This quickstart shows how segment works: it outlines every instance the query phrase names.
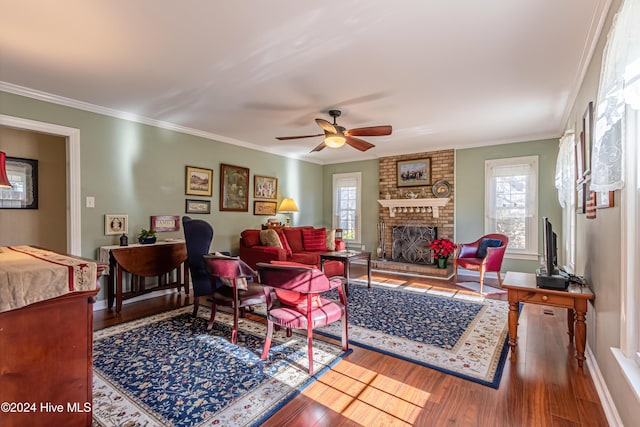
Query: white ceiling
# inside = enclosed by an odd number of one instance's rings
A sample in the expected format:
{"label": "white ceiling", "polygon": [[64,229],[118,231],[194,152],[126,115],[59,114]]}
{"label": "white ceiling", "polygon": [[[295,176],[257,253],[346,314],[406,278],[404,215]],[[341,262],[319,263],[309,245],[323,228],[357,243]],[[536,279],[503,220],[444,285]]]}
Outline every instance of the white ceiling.
{"label": "white ceiling", "polygon": [[[105,111],[245,146],[324,164],[417,152],[560,137],[610,0],[361,0],[327,0],[315,3],[295,0],[243,1],[180,0],[65,0],[61,2],[29,0],[0,0],[0,89]],[[348,129],[376,125],[393,125],[393,135],[382,137],[362,137],[377,146],[364,153],[347,146],[309,154],[310,150],[322,141],[321,137],[284,141],[275,140],[276,136],[321,134],[313,118],[331,119],[326,112],[334,107],[344,112],[337,122]]]}

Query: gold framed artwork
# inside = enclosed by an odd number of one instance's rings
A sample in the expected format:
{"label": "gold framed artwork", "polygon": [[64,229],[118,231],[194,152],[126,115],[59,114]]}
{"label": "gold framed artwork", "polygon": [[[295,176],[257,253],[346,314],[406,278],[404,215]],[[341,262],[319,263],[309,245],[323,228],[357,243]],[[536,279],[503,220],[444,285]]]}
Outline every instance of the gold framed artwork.
{"label": "gold framed artwork", "polygon": [[205,196],[212,197],[213,171],[214,170],[210,169],[192,166],[186,166],[186,173],[185,180],[186,186],[185,193],[186,195]]}
{"label": "gold framed artwork", "polygon": [[225,211],[248,212],[249,173],[249,168],[225,164],[221,164],[220,181],[220,211]]}
{"label": "gold framed artwork", "polygon": [[276,215],[277,202],[265,201],[254,201],[254,215]]}
{"label": "gold framed artwork", "polygon": [[128,234],[128,215],[124,214],[105,214],[105,235],[111,235]]}
{"label": "gold framed artwork", "polygon": [[151,216],[151,224],[150,229],[157,232],[172,231],[179,231],[180,227],[180,220],[179,216]]}
{"label": "gold framed artwork", "polygon": [[397,187],[427,186],[432,184],[431,179],[431,158],[420,158],[422,159],[404,160],[399,160],[396,162],[397,178]]}
{"label": "gold framed artwork", "polygon": [[257,175],[254,175],[254,198],[273,199],[277,199],[277,184],[278,182],[277,178]]}

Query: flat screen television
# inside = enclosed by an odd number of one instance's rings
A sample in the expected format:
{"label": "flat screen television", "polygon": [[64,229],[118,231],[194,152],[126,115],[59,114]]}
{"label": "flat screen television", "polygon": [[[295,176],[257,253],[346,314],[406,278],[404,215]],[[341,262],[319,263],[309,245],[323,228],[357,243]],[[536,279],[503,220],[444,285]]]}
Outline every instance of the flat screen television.
{"label": "flat screen television", "polygon": [[544,275],[549,276],[558,275],[559,271],[557,267],[558,262],[557,249],[557,235],[553,230],[553,226],[547,217],[543,217],[543,231],[544,261]]}

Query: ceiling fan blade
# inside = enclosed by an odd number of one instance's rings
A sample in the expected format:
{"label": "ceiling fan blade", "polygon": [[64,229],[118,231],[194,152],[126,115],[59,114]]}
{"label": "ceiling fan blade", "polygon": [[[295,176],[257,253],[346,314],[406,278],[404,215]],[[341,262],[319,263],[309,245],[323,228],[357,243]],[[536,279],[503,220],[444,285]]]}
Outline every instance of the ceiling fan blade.
{"label": "ceiling fan blade", "polygon": [[326,120],[322,119],[315,119],[316,123],[324,130],[333,134],[337,133],[337,131],[333,124],[332,124]]}
{"label": "ceiling fan blade", "polygon": [[326,145],[323,139],[323,142],[317,146],[312,150],[311,149],[311,153],[314,152],[320,151],[326,147]]}
{"label": "ceiling fan blade", "polygon": [[375,145],[361,139],[352,137],[350,136],[346,136],[346,144],[347,144],[356,149],[364,152],[365,151],[369,150],[371,148],[375,147]]}
{"label": "ceiling fan blade", "polygon": [[304,138],[315,137],[324,135],[326,134],[323,133],[319,134],[312,135],[296,136],[278,137],[276,137],[276,139],[281,140],[287,140]]}
{"label": "ceiling fan blade", "polygon": [[352,129],[345,131],[345,135],[350,136],[381,136],[390,135],[392,132],[392,126],[388,125],[382,126],[375,126],[359,128]]}

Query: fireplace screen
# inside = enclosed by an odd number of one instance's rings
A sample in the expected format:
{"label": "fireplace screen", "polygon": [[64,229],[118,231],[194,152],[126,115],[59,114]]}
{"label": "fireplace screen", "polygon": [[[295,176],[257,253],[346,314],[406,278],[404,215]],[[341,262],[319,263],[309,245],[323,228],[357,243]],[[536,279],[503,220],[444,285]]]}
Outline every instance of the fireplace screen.
{"label": "fireplace screen", "polygon": [[394,226],[392,229],[392,257],[393,261],[419,264],[433,264],[433,259],[429,245],[431,241],[437,238],[437,227],[413,226]]}

